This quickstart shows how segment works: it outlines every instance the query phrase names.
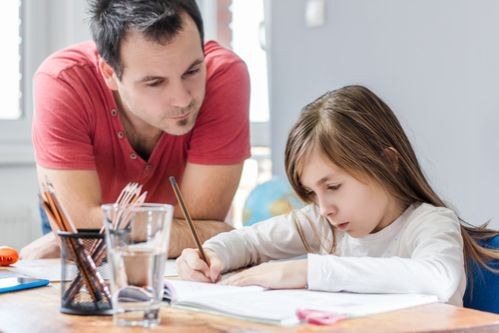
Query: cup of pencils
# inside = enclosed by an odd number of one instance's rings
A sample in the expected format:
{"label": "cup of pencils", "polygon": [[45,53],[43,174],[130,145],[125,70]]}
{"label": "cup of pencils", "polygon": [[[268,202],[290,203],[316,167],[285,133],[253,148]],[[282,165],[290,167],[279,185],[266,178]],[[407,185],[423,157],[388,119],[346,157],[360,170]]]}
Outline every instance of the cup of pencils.
{"label": "cup of pencils", "polygon": [[56,194],[55,187],[47,180],[42,185],[41,201],[53,229],[58,231],[61,240],[62,264],[61,303],[61,312],[70,314],[85,315],[97,315],[110,314],[112,309],[110,289],[107,283],[103,278],[101,271],[106,255],[103,231],[96,230],[92,232],[77,230],[69,215],[67,215]]}
{"label": "cup of pencils", "polygon": [[61,240],[61,304],[60,311],[67,314],[84,315],[112,315],[112,310],[111,296],[108,281],[103,279],[110,275],[109,268],[107,264],[104,234],[92,229],[81,229],[76,232],[62,231],[57,232]]}
{"label": "cup of pencils", "polygon": [[111,267],[111,291],[113,307],[113,321],[120,326],[135,326],[148,327],[158,325],[160,321],[159,312],[164,290],[163,276],[169,242],[169,237],[173,212],[173,206],[166,204],[143,203],[139,202],[125,205],[113,204],[107,204],[101,206],[103,212],[108,256],[108,260]]}

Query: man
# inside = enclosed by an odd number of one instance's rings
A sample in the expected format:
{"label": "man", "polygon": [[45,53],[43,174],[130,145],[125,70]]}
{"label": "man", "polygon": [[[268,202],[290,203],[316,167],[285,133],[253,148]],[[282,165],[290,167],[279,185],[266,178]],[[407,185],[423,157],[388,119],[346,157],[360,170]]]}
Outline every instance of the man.
{"label": "man", "polygon": [[[201,238],[206,239],[217,233],[229,230],[230,226],[223,223],[239,181],[244,160],[249,156],[249,78],[245,64],[234,54],[213,42],[203,43],[202,20],[195,0],[97,0],[91,4],[91,27],[94,43],[86,42],[55,53],[41,65],[34,77],[35,115],[33,123],[33,137],[39,182],[50,181],[54,186],[62,206],[78,228],[101,228],[102,222],[101,203],[114,202],[122,188],[129,182],[140,182],[148,193],[147,202],[177,203],[167,177],[174,176],[179,181],[183,195]],[[176,208],[169,253],[172,258],[178,256],[183,248],[196,246],[180,210]],[[54,234],[50,233],[30,244],[20,252],[23,258],[49,257],[57,254],[58,247]]]}

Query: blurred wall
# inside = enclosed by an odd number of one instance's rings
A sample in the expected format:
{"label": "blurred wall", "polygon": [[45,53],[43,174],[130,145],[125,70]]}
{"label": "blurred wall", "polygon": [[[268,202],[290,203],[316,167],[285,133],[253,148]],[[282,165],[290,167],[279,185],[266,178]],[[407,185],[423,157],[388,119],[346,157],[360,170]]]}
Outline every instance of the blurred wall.
{"label": "blurred wall", "polygon": [[325,25],[313,28],[307,27],[305,19],[306,0],[266,0],[267,45],[269,50],[271,102],[271,137],[273,174],[284,174],[283,156],[287,133],[303,106],[325,92],[350,84],[362,84],[370,88],[386,101],[399,117],[417,152],[420,162],[436,191],[455,207],[462,217],[475,225],[493,219],[494,227],[499,228],[499,63],[499,1],[487,0],[417,0],[325,0]]}

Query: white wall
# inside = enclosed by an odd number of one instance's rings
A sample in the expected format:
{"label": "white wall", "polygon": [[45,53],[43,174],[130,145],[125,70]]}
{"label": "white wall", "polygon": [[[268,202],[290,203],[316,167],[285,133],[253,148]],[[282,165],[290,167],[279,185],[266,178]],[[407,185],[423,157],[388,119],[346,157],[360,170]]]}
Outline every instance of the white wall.
{"label": "white wall", "polygon": [[33,164],[13,164],[9,165],[0,165],[0,182],[2,189],[0,197],[0,246],[5,245],[11,246],[18,249],[34,238],[40,235],[40,223],[34,223],[38,221],[37,200],[37,192],[35,172]]}
{"label": "white wall", "polygon": [[283,155],[287,133],[303,106],[325,92],[349,84],[363,84],[378,93],[395,111],[414,145],[422,165],[435,189],[458,210],[462,217],[476,224],[493,218],[493,226],[499,227],[499,79],[499,1],[489,0],[326,0],[326,24],[318,28],[307,28],[304,19],[306,0],[267,0],[267,14],[272,15],[268,22],[267,39],[270,43],[271,133],[273,170],[274,174],[283,174]]}

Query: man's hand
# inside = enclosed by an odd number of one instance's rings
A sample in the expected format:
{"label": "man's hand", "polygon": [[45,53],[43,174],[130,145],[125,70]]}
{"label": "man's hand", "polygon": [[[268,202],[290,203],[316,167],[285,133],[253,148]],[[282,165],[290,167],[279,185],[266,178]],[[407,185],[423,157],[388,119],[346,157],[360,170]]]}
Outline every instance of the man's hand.
{"label": "man's hand", "polygon": [[49,233],[44,236],[32,242],[20,250],[20,259],[31,259],[52,258],[56,258],[60,257],[60,246],[58,241],[53,233]]}
{"label": "man's hand", "polygon": [[[170,241],[168,255],[169,258],[177,258],[182,252],[182,250],[189,248],[195,248],[196,246],[192,233],[186,221],[181,219],[175,219],[174,218],[170,235]],[[215,221],[193,221],[196,231],[201,243],[210,238],[222,232],[232,231],[233,227],[223,222]]]}
{"label": "man's hand", "polygon": [[241,286],[254,285],[258,285],[266,288],[275,289],[292,289],[305,288],[307,284],[307,270],[308,266],[306,258],[301,260],[296,260],[280,262],[274,262],[264,263],[235,274],[221,281],[221,284]]}

